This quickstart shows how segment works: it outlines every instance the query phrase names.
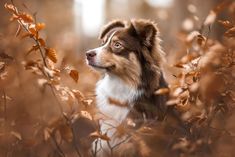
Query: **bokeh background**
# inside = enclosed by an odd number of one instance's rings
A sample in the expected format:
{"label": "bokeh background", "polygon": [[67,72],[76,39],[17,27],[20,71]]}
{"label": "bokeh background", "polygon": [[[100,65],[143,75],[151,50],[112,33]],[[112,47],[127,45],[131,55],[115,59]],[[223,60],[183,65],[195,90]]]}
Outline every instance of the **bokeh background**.
{"label": "bokeh background", "polygon": [[[27,52],[34,43],[30,38],[22,39],[23,32],[19,37],[15,37],[18,24],[9,20],[11,16],[4,7],[4,3],[11,3],[11,0],[0,0],[0,7],[0,129],[0,157],[49,157],[66,156],[71,157],[79,156],[76,151],[76,144],[87,157],[90,140],[89,135],[94,129],[93,125],[85,119],[76,119],[69,128],[58,105],[62,104],[62,109],[66,115],[72,115],[88,108],[81,107],[81,104],[89,104],[91,100],[94,104],[94,92],[95,84],[101,76],[85,64],[85,52],[100,45],[98,38],[99,32],[103,25],[112,20],[117,19],[129,20],[133,18],[141,18],[153,20],[158,24],[163,49],[166,54],[165,74],[167,80],[170,84],[176,80],[176,76],[180,73],[179,69],[173,66],[188,52],[196,51],[197,55],[204,55],[200,50],[200,46],[195,49],[185,40],[193,30],[200,32],[202,39],[208,38],[209,47],[214,44],[218,44],[216,49],[210,50],[206,49],[205,52],[224,52],[227,47],[233,56],[229,58],[234,61],[234,40],[226,40],[223,35],[226,29],[216,22],[213,15],[209,26],[204,24],[206,19],[222,0],[14,0],[14,4],[21,10],[32,15],[36,15],[36,21],[46,23],[46,28],[39,33],[49,46],[55,48],[58,60],[54,67],[60,70],[60,85],[64,87],[58,95],[63,100],[56,100],[55,96],[49,87],[42,86],[42,76],[33,74],[24,67],[25,63],[34,60],[40,59],[38,53],[33,52],[27,56]],[[227,99],[231,108],[226,108],[226,115],[218,114],[211,130],[200,125],[192,128],[196,132],[191,139],[185,138],[186,134],[172,134],[170,129],[165,133],[163,127],[158,127],[155,131],[161,130],[154,135],[155,141],[150,137],[146,138],[155,149],[155,156],[175,156],[188,157],[207,156],[234,157],[234,115],[233,113],[235,96],[233,83],[230,90],[232,96]],[[215,78],[205,77],[202,83],[204,95],[212,100],[203,102],[205,106],[214,102],[223,107],[220,98],[217,102],[218,95],[217,88],[226,91],[228,86],[221,85],[221,78]],[[234,21],[234,16],[228,16],[228,12],[235,13],[235,3],[231,2],[229,6],[225,6],[222,12],[218,13],[217,19]],[[75,103],[68,98],[68,93],[73,89],[80,90],[88,101]],[[79,73],[79,79],[76,83],[67,73],[67,69],[76,69]],[[222,65],[217,55],[213,55],[208,58],[218,67]],[[235,76],[234,63],[231,69],[226,67],[230,82]],[[213,68],[201,72],[206,76],[214,76]],[[176,124],[169,123],[163,125],[185,131]],[[215,144],[211,141],[217,140],[223,134],[225,138]],[[175,148],[174,152],[168,151],[170,146],[169,141]],[[212,64],[207,59],[206,63],[209,68]],[[226,43],[221,48],[219,42]],[[90,114],[97,112],[90,109]],[[140,146],[145,149],[144,145]]]}

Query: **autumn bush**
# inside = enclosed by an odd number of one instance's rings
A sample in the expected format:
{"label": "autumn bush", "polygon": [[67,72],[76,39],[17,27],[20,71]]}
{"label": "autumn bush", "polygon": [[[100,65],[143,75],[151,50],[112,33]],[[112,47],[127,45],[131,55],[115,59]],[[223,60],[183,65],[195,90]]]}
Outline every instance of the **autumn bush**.
{"label": "autumn bush", "polygon": [[[71,63],[78,63],[86,73],[91,73],[80,60],[76,60],[76,54],[69,58],[48,45],[41,34],[47,25],[37,21],[36,16],[17,8],[14,3],[4,5],[9,14],[11,22],[19,24],[13,40],[10,34],[0,40],[3,49],[0,53],[0,84],[1,90],[0,107],[0,156],[7,157],[43,156],[54,157],[97,156],[95,152],[90,150],[92,141],[99,140],[109,141],[109,137],[100,133],[97,121],[94,95],[85,95],[79,90],[79,86],[86,86],[78,84],[80,72]],[[121,126],[117,129],[121,134],[128,134],[132,142],[122,143],[111,149],[114,157],[119,155],[113,150],[130,151],[130,145],[134,145],[140,156],[175,156],[186,157],[195,156],[232,157],[235,153],[234,146],[235,126],[234,122],[235,118],[234,112],[235,96],[235,1],[223,1],[210,11],[201,28],[190,32],[182,31],[177,38],[181,44],[182,48],[180,59],[174,62],[170,72],[174,79],[170,80],[167,88],[157,90],[154,94],[169,94],[168,106],[169,112],[163,122],[155,121],[146,121],[139,129],[132,129],[133,123],[131,118],[128,129]],[[216,22],[224,29],[224,36],[220,41],[209,36]],[[227,19],[217,19],[220,13],[226,13]],[[21,47],[21,52],[17,51]]]}

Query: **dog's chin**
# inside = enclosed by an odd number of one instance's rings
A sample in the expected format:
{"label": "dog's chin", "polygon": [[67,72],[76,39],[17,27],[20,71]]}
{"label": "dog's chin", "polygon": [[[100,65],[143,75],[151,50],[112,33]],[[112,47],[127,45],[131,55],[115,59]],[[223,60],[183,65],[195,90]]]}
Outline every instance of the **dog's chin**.
{"label": "dog's chin", "polygon": [[88,62],[88,65],[97,71],[102,72],[111,72],[115,67],[115,65],[99,65],[92,63]]}

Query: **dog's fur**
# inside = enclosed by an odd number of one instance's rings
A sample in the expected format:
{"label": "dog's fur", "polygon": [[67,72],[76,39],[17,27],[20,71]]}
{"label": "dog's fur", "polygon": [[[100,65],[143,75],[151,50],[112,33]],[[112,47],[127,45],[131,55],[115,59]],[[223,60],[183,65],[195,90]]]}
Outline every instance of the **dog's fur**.
{"label": "dog's fur", "polygon": [[[139,120],[154,119],[163,119],[165,114],[165,105],[166,97],[164,96],[155,95],[154,93],[157,89],[162,88],[167,86],[162,73],[161,66],[163,59],[163,52],[160,45],[160,41],[158,36],[159,32],[156,24],[151,21],[145,20],[136,20],[126,21],[116,20],[107,24],[101,32],[100,39],[103,41],[101,47],[91,50],[86,53],[87,57],[87,63],[95,69],[104,73],[103,77],[97,84],[96,90],[97,98],[97,105],[100,112],[102,113],[103,117],[101,121],[101,132],[108,135],[111,139],[109,143],[111,147],[120,142],[124,138],[118,136],[115,128],[125,121],[129,115],[135,119],[138,119],[137,125],[140,125]],[[106,149],[106,142],[101,143],[102,148]]]}

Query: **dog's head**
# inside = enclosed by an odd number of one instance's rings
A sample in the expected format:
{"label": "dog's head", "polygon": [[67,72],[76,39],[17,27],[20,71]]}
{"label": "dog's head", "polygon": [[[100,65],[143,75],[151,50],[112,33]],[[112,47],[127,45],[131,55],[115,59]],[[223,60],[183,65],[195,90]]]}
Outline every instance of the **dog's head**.
{"label": "dog's head", "polygon": [[153,79],[158,76],[160,62],[162,59],[162,52],[159,44],[159,40],[157,36],[158,32],[157,26],[153,22],[146,20],[139,20],[125,21],[117,20],[111,22],[107,24],[101,32],[100,37],[102,43],[100,47],[90,50],[86,54],[88,64],[99,71],[103,71],[108,74],[117,76],[126,82],[136,87],[140,87],[145,84],[149,84],[149,78]]}

